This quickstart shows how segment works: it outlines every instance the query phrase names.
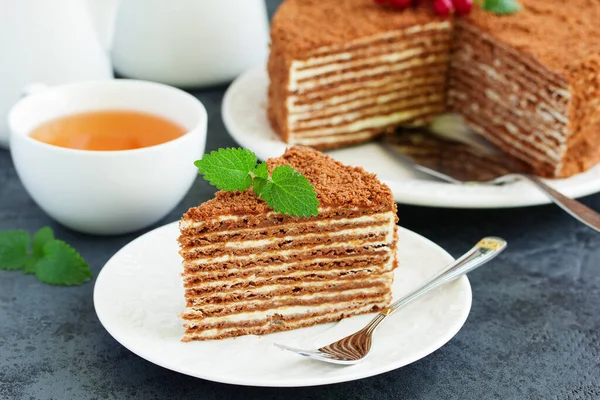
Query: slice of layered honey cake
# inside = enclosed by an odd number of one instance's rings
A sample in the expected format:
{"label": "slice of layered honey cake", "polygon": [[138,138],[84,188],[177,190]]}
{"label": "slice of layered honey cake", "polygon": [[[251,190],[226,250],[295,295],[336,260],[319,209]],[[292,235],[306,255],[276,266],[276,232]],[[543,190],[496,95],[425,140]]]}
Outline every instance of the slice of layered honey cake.
{"label": "slice of layered honey cake", "polygon": [[[390,189],[371,174],[360,168],[346,166],[317,151],[302,147],[295,147],[287,150],[283,156],[271,159],[248,172],[257,159],[237,160],[218,160],[216,153],[204,157],[205,165],[198,164],[205,177],[215,183],[215,168],[228,180],[233,174],[239,182],[246,179],[238,173],[246,168],[249,181],[242,184],[243,191],[219,191],[214,198],[186,212],[180,223],[181,235],[179,239],[183,261],[186,308],[182,315],[186,329],[184,341],[218,339],[249,334],[264,334],[333,321],[356,314],[378,311],[390,304],[394,269],[397,265],[396,250],[396,207]],[[304,179],[310,191],[295,191],[294,179]]]}

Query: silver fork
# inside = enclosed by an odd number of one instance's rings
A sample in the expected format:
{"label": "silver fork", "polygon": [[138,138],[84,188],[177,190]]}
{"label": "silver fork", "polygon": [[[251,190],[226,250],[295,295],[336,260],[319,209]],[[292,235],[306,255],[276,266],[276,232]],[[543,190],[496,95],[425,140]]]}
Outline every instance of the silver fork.
{"label": "silver fork", "polygon": [[[600,214],[574,199],[568,197],[546,184],[538,177],[523,171],[522,166],[518,162],[505,156],[490,142],[467,127],[460,116],[451,114],[440,116],[433,121],[428,129],[422,128],[402,129],[399,134],[382,136],[378,139],[382,146],[399,160],[422,172],[447,182],[458,184],[471,184],[475,183],[501,185],[518,180],[524,179],[536,186],[552,201],[577,220],[600,233]],[[457,169],[443,163],[438,157],[424,156],[415,150],[422,151],[425,143],[430,152],[441,154],[447,159],[458,159],[460,155],[469,154],[468,158],[463,160],[465,165],[480,160],[471,168],[465,168]]]}
{"label": "silver fork", "polygon": [[434,276],[426,283],[417,289],[398,300],[380,312],[362,329],[344,338],[315,350],[304,350],[276,343],[274,345],[284,350],[290,351],[306,357],[330,363],[349,365],[360,363],[368,354],[372,344],[372,336],[377,327],[394,312],[430,291],[475,269],[491,260],[506,248],[506,241],[497,237],[484,237],[473,248]]}

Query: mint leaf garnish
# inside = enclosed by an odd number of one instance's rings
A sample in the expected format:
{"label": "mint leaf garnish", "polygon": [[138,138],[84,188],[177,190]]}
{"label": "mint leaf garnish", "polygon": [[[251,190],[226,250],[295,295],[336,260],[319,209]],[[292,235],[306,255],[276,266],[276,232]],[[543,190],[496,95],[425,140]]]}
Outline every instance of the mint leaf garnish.
{"label": "mint leaf garnish", "polygon": [[27,259],[23,271],[25,273],[30,274],[35,273],[35,267],[41,258],[42,259],[44,256],[44,248],[45,244],[53,240],[54,240],[54,233],[50,227],[43,227],[37,231],[33,238],[33,251]]}
{"label": "mint leaf garnish", "polygon": [[8,231],[0,232],[0,269],[7,270],[19,270],[23,268],[26,262],[28,249],[30,244],[30,238],[28,232],[21,230]]}
{"label": "mint leaf garnish", "polygon": [[45,256],[37,263],[35,270],[35,275],[42,282],[55,285],[79,285],[91,279],[91,274],[89,265],[85,263],[81,257],[73,248],[63,241],[57,240],[52,240],[44,245],[43,251]]}
{"label": "mint leaf garnish", "polygon": [[252,172],[254,176],[252,184],[254,193],[259,197],[264,187],[268,181],[268,171],[265,161],[256,166]]}
{"label": "mint leaf garnish", "polygon": [[248,189],[252,184],[252,178],[249,174],[253,169],[257,162],[256,156],[253,152],[243,149],[228,148],[217,151],[213,151],[194,163],[199,170],[200,174],[213,185],[222,190],[231,191],[242,191]]}
{"label": "mint leaf garnish", "polygon": [[17,230],[0,232],[0,269],[13,270],[23,270],[24,273],[35,274],[38,279],[45,283],[60,285],[77,285],[88,281],[91,277],[90,267],[73,248],[64,242],[55,239],[52,229],[48,227],[42,227],[34,236],[31,252],[30,247],[31,240],[29,233],[21,230]]}
{"label": "mint leaf garnish", "polygon": [[265,161],[257,165],[257,156],[251,150],[228,148],[213,151],[194,163],[206,180],[221,190],[232,191],[242,191],[247,189],[251,186],[254,193],[276,211],[285,214],[302,217],[318,215],[318,208],[319,202],[314,188],[304,176],[290,166],[277,166],[270,177]]}
{"label": "mint leaf garnish", "polygon": [[520,11],[523,8],[517,0],[483,0],[483,10],[491,12],[500,15],[512,14]]}
{"label": "mint leaf garnish", "polygon": [[304,217],[314,216],[318,214],[318,207],[319,203],[317,199],[315,189],[304,176],[289,166],[284,165],[274,168],[271,179],[262,189],[261,196],[275,211],[293,216]]}

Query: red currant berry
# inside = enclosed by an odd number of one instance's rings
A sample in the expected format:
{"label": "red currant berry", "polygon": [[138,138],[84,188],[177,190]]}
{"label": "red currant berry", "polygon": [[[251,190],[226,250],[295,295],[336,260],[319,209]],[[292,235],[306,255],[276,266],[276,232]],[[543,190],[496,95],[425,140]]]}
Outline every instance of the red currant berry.
{"label": "red currant berry", "polygon": [[462,15],[467,14],[472,10],[473,6],[473,0],[453,0],[453,3],[456,13]]}
{"label": "red currant berry", "polygon": [[387,3],[388,0],[373,0],[375,3],[379,4],[383,4]]}
{"label": "red currant berry", "polygon": [[449,16],[453,9],[453,5],[451,0],[435,0],[434,3],[434,10],[437,15],[444,16]]}
{"label": "red currant berry", "polygon": [[390,5],[395,8],[402,9],[406,8],[412,5],[412,0],[389,0]]}

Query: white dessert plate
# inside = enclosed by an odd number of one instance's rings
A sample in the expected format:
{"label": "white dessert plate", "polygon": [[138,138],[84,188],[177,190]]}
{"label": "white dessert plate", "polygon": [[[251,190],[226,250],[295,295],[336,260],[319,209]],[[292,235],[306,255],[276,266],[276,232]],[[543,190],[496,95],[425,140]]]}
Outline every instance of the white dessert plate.
{"label": "white dessert plate", "polygon": [[[533,186],[524,181],[502,186],[482,185],[458,185],[436,181],[398,162],[379,145],[374,142],[327,152],[334,158],[346,164],[363,167],[370,172],[375,173],[392,189],[396,202],[413,205],[456,208],[492,208],[515,207],[549,204],[550,200]],[[231,84],[226,93],[222,105],[222,114],[226,127],[234,140],[242,146],[252,150],[262,159],[279,156],[283,153],[287,145],[281,141],[271,128],[266,116],[268,76],[263,65],[248,71],[241,75]],[[580,197],[600,191],[600,165],[588,171],[567,179],[545,181],[566,195],[573,197]]]}
{"label": "white dessert plate", "polygon": [[[182,312],[185,304],[181,276],[181,264],[176,239],[179,233],[177,223],[172,223],[145,234],[124,247],[109,260],[97,277],[94,292],[94,305],[100,321],[111,335],[124,346],[141,357],[160,366],[185,374],[213,381],[252,386],[294,387],[320,385],[355,380],[386,372],[407,365],[428,355],[449,341],[464,324],[471,307],[471,289],[468,279],[464,277],[437,289],[398,312],[377,330],[370,356],[360,364],[346,367],[310,360],[276,348],[274,342],[305,348],[316,348],[348,335],[364,326],[374,315],[360,315],[337,322],[262,336],[244,336],[230,339],[181,343],[184,330],[178,314]],[[429,277],[452,261],[452,257],[436,244],[411,231],[401,228],[399,244],[400,266],[397,270],[393,287],[394,300],[423,283]]]}

